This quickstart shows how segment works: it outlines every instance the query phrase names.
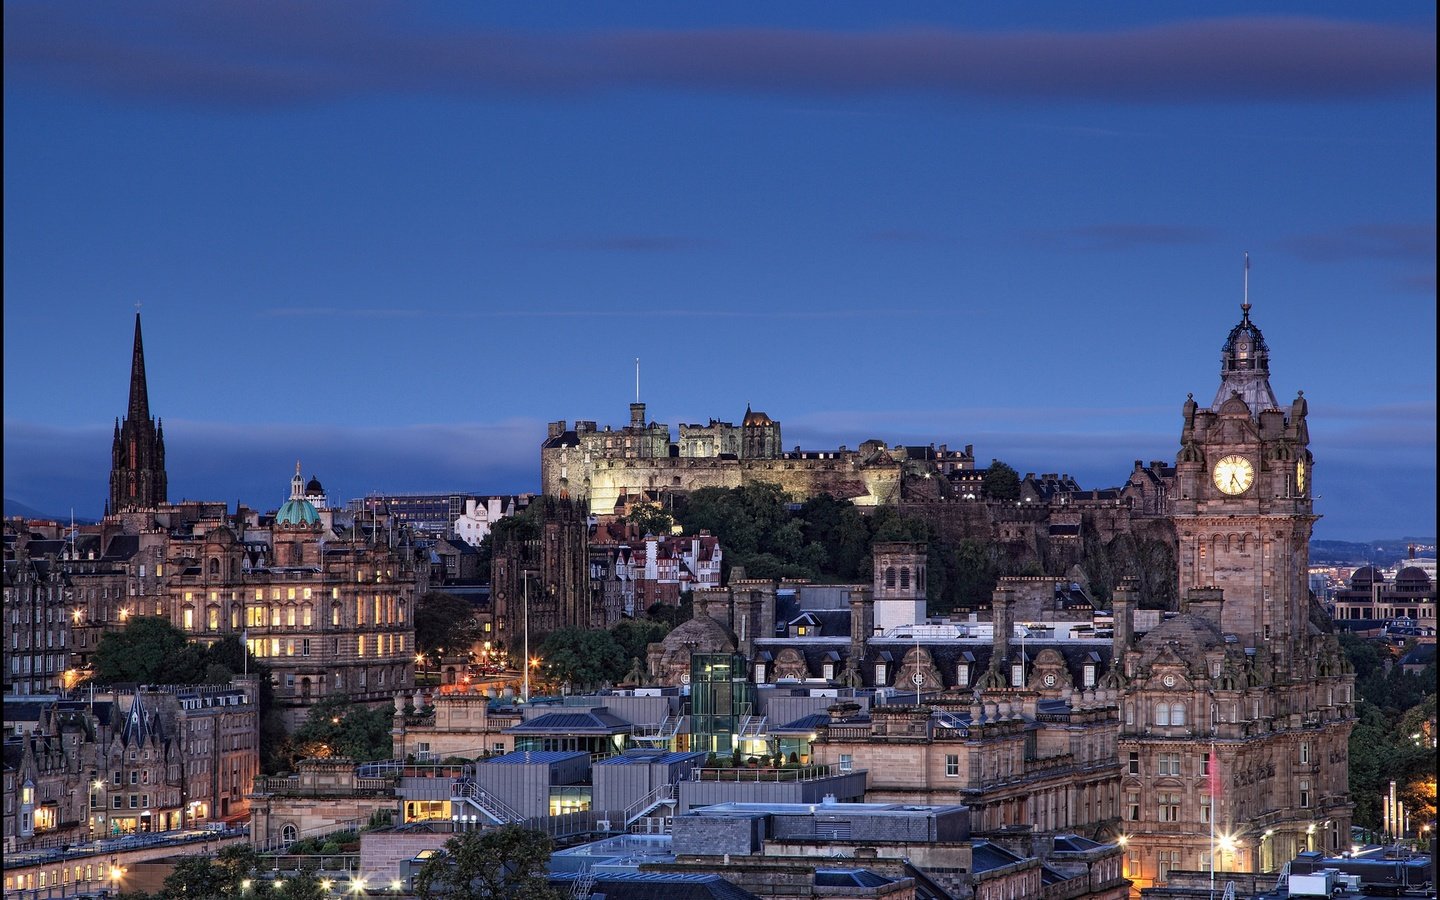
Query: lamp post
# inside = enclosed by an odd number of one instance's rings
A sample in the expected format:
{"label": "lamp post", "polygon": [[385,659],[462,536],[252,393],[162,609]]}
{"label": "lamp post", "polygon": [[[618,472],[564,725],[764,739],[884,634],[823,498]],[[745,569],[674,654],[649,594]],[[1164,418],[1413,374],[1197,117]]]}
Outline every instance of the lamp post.
{"label": "lamp post", "polygon": [[528,703],[530,695],[530,678],[529,621],[528,594],[529,572],[522,570],[522,584],[524,627],[523,641],[524,653],[524,671],[522,697],[524,702]]}

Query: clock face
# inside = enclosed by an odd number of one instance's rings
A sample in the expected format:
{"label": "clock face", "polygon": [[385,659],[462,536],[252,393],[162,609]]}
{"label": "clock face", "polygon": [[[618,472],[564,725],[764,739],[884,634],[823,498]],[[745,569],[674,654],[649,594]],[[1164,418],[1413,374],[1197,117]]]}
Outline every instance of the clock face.
{"label": "clock face", "polygon": [[1305,459],[1299,459],[1296,464],[1296,484],[1297,492],[1303,495],[1306,490],[1308,473]]}
{"label": "clock face", "polygon": [[1177,681],[1173,674],[1167,674],[1162,678],[1163,684],[1167,687],[1173,687]]}
{"label": "clock face", "polygon": [[1043,682],[1048,687],[1054,687],[1057,681],[1055,674],[1052,673],[1044,676]]}
{"label": "clock face", "polygon": [[1252,464],[1247,458],[1237,455],[1231,455],[1218,460],[1213,470],[1213,479],[1216,487],[1224,493],[1231,495],[1238,495],[1248,490],[1254,482],[1254,469]]}

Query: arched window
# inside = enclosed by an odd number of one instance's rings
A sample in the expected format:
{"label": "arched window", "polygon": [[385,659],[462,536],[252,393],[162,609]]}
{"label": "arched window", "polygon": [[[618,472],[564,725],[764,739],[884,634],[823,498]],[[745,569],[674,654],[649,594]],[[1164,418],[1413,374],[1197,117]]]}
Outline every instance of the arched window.
{"label": "arched window", "polygon": [[910,585],[910,570],[907,566],[900,569],[900,588],[903,590],[909,589]]}
{"label": "arched window", "polygon": [[287,846],[296,842],[298,838],[298,830],[295,825],[287,823],[282,827],[281,834],[282,842]]}
{"label": "arched window", "polygon": [[311,680],[307,677],[301,679],[301,697],[306,700],[310,699],[312,690],[312,685]]}
{"label": "arched window", "polygon": [[397,608],[397,623],[404,623],[405,617],[406,604],[403,599],[397,601],[396,610]]}
{"label": "arched window", "polygon": [[212,579],[219,578],[220,568],[219,558],[211,558],[209,562],[209,574]]}
{"label": "arched window", "polygon": [[341,623],[341,604],[337,603],[333,603],[331,609],[331,620],[332,626],[339,626]]}
{"label": "arched window", "polygon": [[896,584],[896,570],[892,567],[887,567],[885,571],[885,588],[894,588]]}
{"label": "arched window", "polygon": [[1170,717],[1171,725],[1186,725],[1186,713],[1184,704],[1180,703],[1171,704]]}

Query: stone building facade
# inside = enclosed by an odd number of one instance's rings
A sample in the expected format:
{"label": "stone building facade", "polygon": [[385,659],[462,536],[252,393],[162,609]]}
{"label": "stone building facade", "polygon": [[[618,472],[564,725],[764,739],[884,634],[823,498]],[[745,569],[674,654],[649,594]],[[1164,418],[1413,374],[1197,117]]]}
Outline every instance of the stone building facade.
{"label": "stone building facade", "polygon": [[1333,633],[1333,623],[1309,594],[1307,559],[1314,516],[1306,400],[1300,395],[1286,409],[1278,405],[1269,384],[1269,349],[1246,303],[1222,350],[1221,384],[1209,409],[1187,398],[1169,508],[1177,537],[1181,613],[1134,641],[1129,624],[1139,593],[1131,586],[1115,595],[1116,668],[1110,677],[1125,699],[1119,747],[1125,772],[1121,786],[1130,876],[1141,886],[1165,882],[1169,869],[1272,870],[1304,849],[1338,850],[1348,844],[1352,805],[1347,794],[1348,738],[1355,719],[1352,671]]}

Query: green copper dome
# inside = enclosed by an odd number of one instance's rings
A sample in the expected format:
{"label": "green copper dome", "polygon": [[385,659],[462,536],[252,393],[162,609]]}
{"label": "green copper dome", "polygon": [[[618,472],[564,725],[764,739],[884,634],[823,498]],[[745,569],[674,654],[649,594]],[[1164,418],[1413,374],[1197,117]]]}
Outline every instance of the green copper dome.
{"label": "green copper dome", "polygon": [[306,500],[292,498],[283,505],[277,514],[275,521],[276,527],[307,527],[320,525],[320,517],[313,504]]}

